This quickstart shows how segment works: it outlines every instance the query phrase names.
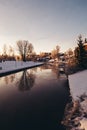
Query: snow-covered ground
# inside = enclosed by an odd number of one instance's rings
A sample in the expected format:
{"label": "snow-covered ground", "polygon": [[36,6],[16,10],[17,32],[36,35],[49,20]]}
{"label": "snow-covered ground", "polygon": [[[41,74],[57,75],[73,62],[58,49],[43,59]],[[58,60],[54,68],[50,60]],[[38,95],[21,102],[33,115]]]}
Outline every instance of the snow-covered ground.
{"label": "snow-covered ground", "polygon": [[87,130],[87,70],[85,70],[71,75],[69,75],[69,78],[68,76],[69,80],[70,91],[74,104],[77,100],[79,104],[78,111],[77,113],[77,110],[74,114],[74,116],[73,116],[73,113],[71,118],[72,121],[72,117],[74,117],[74,118],[73,119],[74,124],[76,123],[76,119],[78,124],[77,124],[75,128],[72,124],[73,127],[72,130]]}
{"label": "snow-covered ground", "polygon": [[12,72],[24,69],[25,68],[29,68],[41,65],[44,63],[39,62],[27,61],[29,62],[17,61],[6,61],[4,62],[0,62],[0,75],[3,74],[10,72]]}
{"label": "snow-covered ground", "polygon": [[84,94],[87,94],[87,70],[85,70],[71,75],[69,75],[69,79],[70,91],[73,99],[75,100],[79,99],[80,96]]}

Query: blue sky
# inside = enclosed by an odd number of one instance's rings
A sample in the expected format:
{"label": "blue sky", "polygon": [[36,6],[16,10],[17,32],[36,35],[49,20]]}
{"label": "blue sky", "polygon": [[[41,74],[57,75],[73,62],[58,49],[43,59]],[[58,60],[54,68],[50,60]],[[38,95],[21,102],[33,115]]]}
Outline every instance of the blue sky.
{"label": "blue sky", "polygon": [[59,45],[61,47],[61,51],[65,51],[70,48],[74,48],[77,45],[76,40],[79,34],[82,34],[84,39],[84,37],[87,37],[87,13],[86,15],[87,9],[87,0],[0,0],[0,45],[2,49],[3,44],[8,44],[15,45],[17,40],[29,40],[34,46],[35,51],[38,53],[44,51],[50,51],[55,48],[56,45]]}

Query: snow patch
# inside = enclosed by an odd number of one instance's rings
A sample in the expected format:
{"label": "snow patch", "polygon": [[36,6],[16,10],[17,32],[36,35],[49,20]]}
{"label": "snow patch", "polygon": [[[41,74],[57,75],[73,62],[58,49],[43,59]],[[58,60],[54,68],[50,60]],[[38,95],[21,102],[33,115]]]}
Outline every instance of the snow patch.
{"label": "snow patch", "polygon": [[21,69],[27,68],[30,67],[30,68],[33,67],[44,64],[41,62],[37,62],[29,61],[25,62],[21,61],[4,61],[6,62],[1,62],[0,65],[1,70],[0,68],[0,74],[8,72],[15,71]]}
{"label": "snow patch", "polygon": [[70,91],[72,96],[74,100],[78,100],[79,99],[78,96],[79,98],[82,94],[86,93],[84,94],[87,94],[87,70],[84,70],[86,71],[82,71],[71,75],[69,75],[69,81]]}

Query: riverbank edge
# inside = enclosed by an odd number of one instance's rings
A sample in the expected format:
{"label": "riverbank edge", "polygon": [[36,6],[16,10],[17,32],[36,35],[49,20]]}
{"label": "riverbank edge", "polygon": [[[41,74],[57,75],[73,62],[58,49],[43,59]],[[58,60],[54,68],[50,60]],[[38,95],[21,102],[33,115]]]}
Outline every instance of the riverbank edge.
{"label": "riverbank edge", "polygon": [[11,74],[19,72],[24,70],[33,68],[44,65],[46,63],[41,63],[39,64],[38,64],[30,66],[19,68],[14,69],[3,72],[0,73],[0,77],[6,76]]}
{"label": "riverbank edge", "polygon": [[[62,119],[61,123],[65,128],[67,130],[86,130],[84,126],[82,125],[83,121],[86,121],[87,124],[87,110],[84,109],[87,108],[87,104],[86,106],[87,102],[87,95],[84,94],[79,97],[78,96],[78,100],[75,100],[70,92],[70,99],[68,103],[66,104],[64,114],[63,121]],[[69,88],[70,90],[71,83],[69,79],[69,75],[67,76],[68,78]]]}

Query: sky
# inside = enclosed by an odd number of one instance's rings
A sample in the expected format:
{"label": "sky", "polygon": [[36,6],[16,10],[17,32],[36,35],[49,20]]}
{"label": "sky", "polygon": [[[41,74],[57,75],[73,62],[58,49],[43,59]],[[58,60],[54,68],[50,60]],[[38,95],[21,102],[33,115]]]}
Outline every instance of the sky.
{"label": "sky", "polygon": [[60,46],[60,50],[64,52],[65,51],[66,51],[70,48],[74,49],[77,44],[77,39],[79,34],[82,34],[83,38],[87,37],[87,0],[0,0],[0,52],[3,47],[4,44],[15,46],[17,41],[20,40],[27,40],[31,43],[33,44],[35,52],[37,53],[44,52],[48,52],[52,51],[58,44]]}

